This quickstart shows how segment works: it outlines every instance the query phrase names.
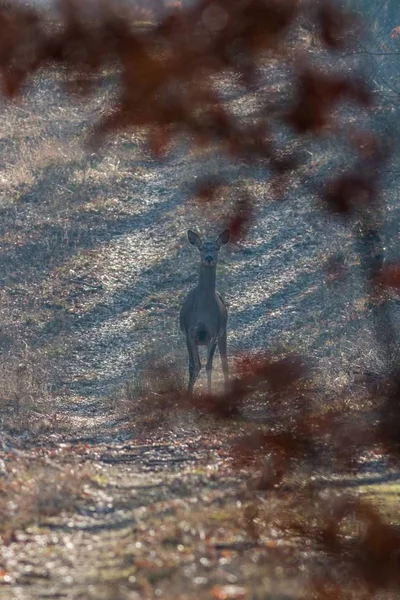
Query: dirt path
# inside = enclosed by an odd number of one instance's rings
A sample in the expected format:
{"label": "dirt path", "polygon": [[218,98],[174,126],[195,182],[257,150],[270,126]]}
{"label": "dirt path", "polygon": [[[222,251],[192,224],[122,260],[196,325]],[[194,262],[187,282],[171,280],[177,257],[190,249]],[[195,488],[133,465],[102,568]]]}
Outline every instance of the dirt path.
{"label": "dirt path", "polygon": [[[186,444],[177,439],[169,443],[88,445],[84,448],[66,445],[56,450],[57,457],[49,458],[47,468],[54,473],[71,465],[71,453],[82,478],[86,478],[85,493],[80,495],[66,515],[39,517],[39,522],[15,533],[13,539],[2,548],[2,563],[4,586],[0,587],[0,598],[100,598],[173,597],[192,597],[199,594],[208,597],[210,586],[233,584],[246,579],[245,570],[251,568],[251,553],[255,551],[254,545],[242,539],[241,530],[235,516],[235,505],[244,487],[223,468],[225,460],[218,445],[204,442],[201,436],[191,436]],[[246,552],[249,557],[240,564],[241,576],[238,571],[238,561]],[[234,560],[223,559],[227,551]]]}

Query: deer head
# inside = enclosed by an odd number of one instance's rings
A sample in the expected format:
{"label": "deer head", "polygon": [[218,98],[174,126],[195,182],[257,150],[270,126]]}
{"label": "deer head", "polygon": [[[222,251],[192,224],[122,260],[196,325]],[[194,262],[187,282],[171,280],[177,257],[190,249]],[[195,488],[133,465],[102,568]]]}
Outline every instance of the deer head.
{"label": "deer head", "polygon": [[188,229],[188,239],[191,245],[196,246],[199,250],[201,258],[201,263],[206,267],[215,267],[217,263],[218,253],[221,247],[229,242],[230,237],[230,233],[228,229],[225,229],[218,237],[215,241],[206,240],[203,242],[199,236],[194,232]]}

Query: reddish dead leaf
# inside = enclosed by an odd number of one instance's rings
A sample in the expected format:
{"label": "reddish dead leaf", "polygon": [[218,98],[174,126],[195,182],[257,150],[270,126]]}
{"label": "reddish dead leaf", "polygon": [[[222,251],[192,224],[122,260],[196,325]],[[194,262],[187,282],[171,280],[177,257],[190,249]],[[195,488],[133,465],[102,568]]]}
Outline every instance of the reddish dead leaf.
{"label": "reddish dead leaf", "polygon": [[216,200],[220,197],[220,192],[225,182],[218,178],[208,178],[201,181],[196,185],[195,194],[196,199],[200,202],[207,203],[212,202]]}
{"label": "reddish dead leaf", "polygon": [[323,200],[327,203],[328,207],[334,212],[345,214],[349,214],[357,207],[362,209],[373,205],[374,201],[377,196],[375,185],[375,181],[371,178],[370,174],[361,174],[357,172],[354,172],[344,175],[330,183],[322,195]]}
{"label": "reddish dead leaf", "polygon": [[354,36],[349,36],[351,26],[354,25],[354,18],[352,18],[330,2],[324,2],[319,5],[317,13],[317,22],[319,23],[321,30],[321,38],[324,44],[329,48],[337,50],[345,47]]}
{"label": "reddish dead leaf", "polygon": [[400,26],[398,26],[391,30],[390,36],[391,38],[395,38],[400,36]]}
{"label": "reddish dead leaf", "polygon": [[[353,576],[363,582],[372,590],[384,589],[388,586],[398,586],[400,582],[400,557],[398,552],[400,545],[400,535],[398,529],[385,522],[374,507],[361,500],[343,497],[336,500],[329,507],[330,515],[323,528],[315,532],[320,542],[324,544],[325,550],[340,560],[345,556],[346,568],[351,570]],[[342,526],[352,522],[353,536],[343,536]]]}
{"label": "reddish dead leaf", "polygon": [[400,263],[394,262],[390,264],[385,264],[381,270],[378,276],[377,281],[382,286],[395,289],[400,291]]}
{"label": "reddish dead leaf", "polygon": [[7,571],[2,568],[0,568],[0,584],[9,584],[13,583],[13,578]]}
{"label": "reddish dead leaf", "polygon": [[228,394],[217,395],[203,394],[196,394],[192,396],[183,396],[183,403],[188,405],[206,414],[210,414],[221,419],[229,419],[238,415],[241,402],[240,394],[236,393],[232,393]]}
{"label": "reddish dead leaf", "polygon": [[154,157],[159,159],[164,157],[166,155],[169,144],[170,144],[171,134],[164,129],[160,128],[153,130],[149,136],[149,143],[150,149]]}
{"label": "reddish dead leaf", "polygon": [[135,561],[135,565],[137,569],[151,570],[155,568],[156,567],[156,563],[146,558],[137,558]]}
{"label": "reddish dead leaf", "polygon": [[298,97],[297,101],[285,119],[288,124],[298,133],[303,134],[308,132],[318,134],[331,124],[333,110],[338,102],[344,100],[352,100],[363,106],[368,106],[370,102],[370,96],[363,82],[352,80],[341,75],[327,75],[316,70],[305,68],[298,77]]}
{"label": "reddish dead leaf", "polygon": [[259,456],[266,444],[266,434],[260,431],[259,431],[242,437],[234,442],[232,446],[232,453],[236,467],[242,468],[243,467],[251,464],[258,460]]}
{"label": "reddish dead leaf", "polygon": [[239,377],[244,377],[268,381],[272,391],[277,391],[292,385],[306,374],[306,369],[303,361],[298,356],[292,356],[277,360],[265,353],[259,353],[257,354],[249,354],[236,358],[234,368]]}
{"label": "reddish dead leaf", "polygon": [[232,242],[238,241],[244,237],[249,226],[252,213],[252,201],[249,195],[245,193],[237,203],[234,214],[228,222],[227,226],[230,232]]}
{"label": "reddish dead leaf", "polygon": [[289,171],[294,171],[298,167],[300,162],[298,157],[294,153],[290,153],[280,155],[276,153],[272,156],[270,162],[271,171],[277,175],[281,175]]}
{"label": "reddish dead leaf", "polygon": [[234,585],[225,585],[223,586],[214,586],[211,590],[211,597],[217,600],[245,600],[247,597],[247,593],[245,588],[240,586]]}

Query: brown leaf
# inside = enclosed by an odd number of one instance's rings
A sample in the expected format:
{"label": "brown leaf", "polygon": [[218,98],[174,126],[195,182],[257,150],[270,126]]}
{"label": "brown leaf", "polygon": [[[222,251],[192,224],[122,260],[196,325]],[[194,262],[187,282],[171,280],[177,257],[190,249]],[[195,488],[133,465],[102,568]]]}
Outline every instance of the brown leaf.
{"label": "brown leaf", "polygon": [[400,290],[400,262],[392,262],[384,265],[380,271],[377,279],[377,283],[387,288],[392,288],[396,290]]}
{"label": "brown leaf", "polygon": [[371,178],[369,173],[365,174],[357,172],[351,172],[340,177],[329,184],[328,185],[322,195],[323,200],[327,203],[328,207],[334,212],[345,214],[349,214],[357,207],[362,209],[373,205],[376,198],[376,194],[375,181]]}
{"label": "brown leaf", "polygon": [[272,391],[277,391],[291,386],[305,375],[306,369],[303,361],[298,356],[291,356],[278,360],[265,353],[258,353],[237,357],[235,361],[234,370],[239,376],[261,380],[268,381]]}
{"label": "brown leaf", "polygon": [[355,23],[354,17],[350,17],[350,15],[345,13],[336,6],[330,2],[326,1],[319,4],[317,12],[317,22],[319,23],[321,30],[321,38],[323,42],[328,48],[336,50],[344,48],[350,41],[354,39],[354,32],[349,31]]}
{"label": "brown leaf", "polygon": [[199,201],[203,203],[207,203],[215,201],[220,197],[220,193],[221,189],[226,183],[219,178],[207,178],[202,180],[196,185],[195,192],[195,198]]}
{"label": "brown leaf", "polygon": [[228,222],[227,226],[230,232],[232,243],[241,240],[245,235],[249,226],[253,210],[251,197],[246,192],[237,202],[234,214]]}
{"label": "brown leaf", "polygon": [[363,82],[351,80],[343,75],[327,75],[316,70],[305,68],[300,73],[297,84],[298,92],[298,98],[292,109],[285,118],[286,122],[299,134],[311,133],[319,134],[330,126],[332,121],[332,112],[338,102],[345,100],[352,100],[363,106],[368,106],[370,102],[370,96]]}
{"label": "brown leaf", "polygon": [[246,588],[236,585],[224,585],[222,586],[215,586],[211,589],[210,593],[212,598],[216,600],[245,600],[247,597],[247,593]]}
{"label": "brown leaf", "polygon": [[390,33],[390,37],[392,38],[395,38],[400,36],[400,26],[396,26]]}

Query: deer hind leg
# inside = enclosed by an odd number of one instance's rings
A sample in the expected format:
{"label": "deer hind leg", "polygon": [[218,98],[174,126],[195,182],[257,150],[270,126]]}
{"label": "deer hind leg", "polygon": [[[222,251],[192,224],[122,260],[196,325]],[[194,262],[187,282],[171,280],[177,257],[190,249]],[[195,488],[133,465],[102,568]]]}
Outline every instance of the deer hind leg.
{"label": "deer hind leg", "polygon": [[219,352],[221,359],[223,373],[224,377],[225,385],[225,389],[227,392],[229,385],[229,370],[227,356],[227,334],[226,329],[218,341]]}
{"label": "deer hind leg", "polygon": [[212,342],[208,345],[207,350],[207,358],[206,369],[208,385],[208,393],[211,394],[211,387],[212,367],[214,354],[217,346],[216,342]]}
{"label": "deer hind leg", "polygon": [[198,349],[194,341],[187,337],[187,346],[189,357],[189,377],[188,392],[192,393],[195,381],[198,377],[201,367]]}

